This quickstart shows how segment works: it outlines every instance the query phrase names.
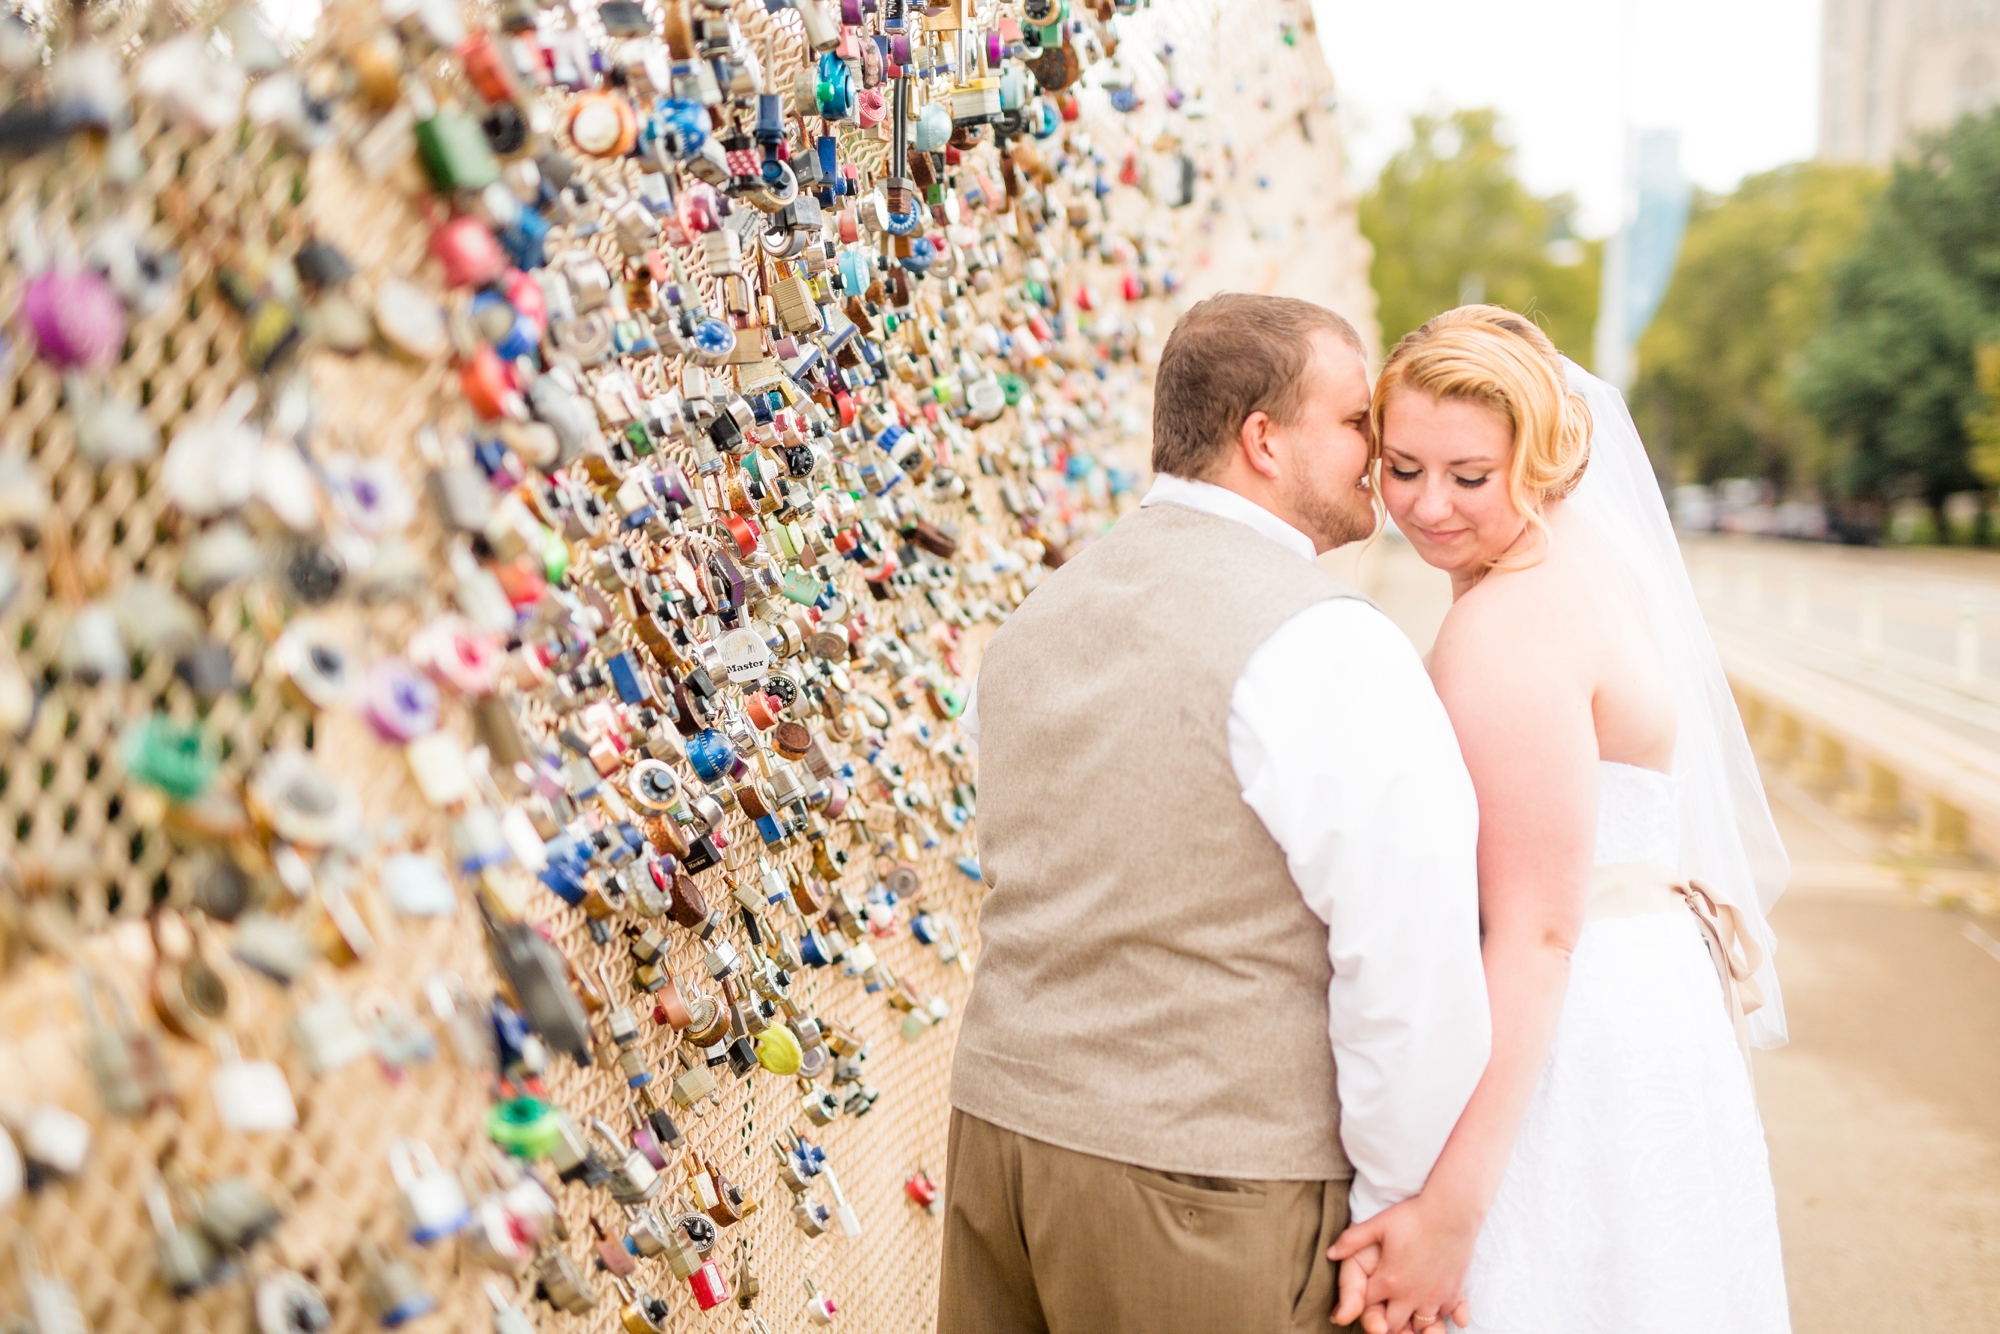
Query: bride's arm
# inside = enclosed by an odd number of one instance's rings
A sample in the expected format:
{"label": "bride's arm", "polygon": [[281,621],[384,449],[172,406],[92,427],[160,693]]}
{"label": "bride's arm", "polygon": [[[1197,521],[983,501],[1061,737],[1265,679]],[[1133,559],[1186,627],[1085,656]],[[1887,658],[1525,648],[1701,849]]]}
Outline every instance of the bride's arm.
{"label": "bride's arm", "polygon": [[[1581,927],[1595,836],[1598,756],[1585,654],[1556,616],[1515,595],[1460,606],[1465,615],[1442,635],[1432,663],[1439,692],[1453,721],[1480,805],[1479,863],[1483,956],[1493,1027],[1490,1063],[1419,1196],[1348,1231],[1334,1251],[1339,1259],[1379,1242],[1384,1250],[1368,1284],[1368,1302],[1387,1302],[1388,1329],[1400,1329],[1411,1312],[1448,1311],[1455,1304],[1481,1223],[1501,1184],[1516,1135],[1546,1060],[1567,985],[1570,955]],[[1541,580],[1520,580],[1504,591],[1547,605]]]}

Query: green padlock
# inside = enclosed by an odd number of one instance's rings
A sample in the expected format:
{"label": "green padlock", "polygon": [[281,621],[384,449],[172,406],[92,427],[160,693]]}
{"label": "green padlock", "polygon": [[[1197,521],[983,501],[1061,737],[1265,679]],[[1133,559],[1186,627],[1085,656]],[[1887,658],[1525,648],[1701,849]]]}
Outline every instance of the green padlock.
{"label": "green padlock", "polygon": [[499,180],[500,168],[478,120],[466,113],[452,109],[440,109],[434,116],[416,123],[415,132],[420,155],[435,188],[441,192],[483,189]]}
{"label": "green padlock", "polygon": [[217,745],[196,726],[181,726],[158,712],[129,730],[123,743],[126,770],[133,777],[160,789],[176,801],[190,801],[202,795],[213,781],[218,761]]}
{"label": "green padlock", "polygon": [[801,570],[795,569],[787,573],[780,593],[787,599],[803,606],[810,606],[816,603],[824,590],[821,582]]}

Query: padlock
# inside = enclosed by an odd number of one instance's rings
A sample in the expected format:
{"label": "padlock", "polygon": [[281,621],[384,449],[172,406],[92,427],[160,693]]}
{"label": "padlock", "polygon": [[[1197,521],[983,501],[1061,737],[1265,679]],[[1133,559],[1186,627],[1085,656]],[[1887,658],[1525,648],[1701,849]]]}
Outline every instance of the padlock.
{"label": "padlock", "polygon": [[669,1246],[669,1226],[653,1208],[633,1205],[627,1209],[628,1221],[625,1237],[631,1249],[643,1258],[654,1258],[664,1254]]}
{"label": "padlock", "polygon": [[812,1324],[824,1326],[831,1324],[839,1308],[834,1300],[819,1290],[809,1276],[803,1280],[808,1296],[805,1306],[806,1315]]}
{"label": "padlock", "polygon": [[345,993],[329,989],[315,1000],[301,1007],[293,1016],[290,1027],[293,1039],[301,1049],[313,1074],[325,1075],[371,1053],[372,1042],[356,1020],[352,1001]]}
{"label": "padlock", "polygon": [[302,1275],[290,1270],[280,1269],[266,1273],[258,1279],[253,1293],[252,1304],[258,1334],[321,1334],[331,1326],[332,1315],[319,1289]]}
{"label": "padlock", "polygon": [[692,1108],[696,1103],[717,1093],[718,1087],[715,1077],[704,1065],[691,1065],[673,1080],[671,1090],[675,1101],[685,1108]]}
{"label": "padlock", "polygon": [[664,1245],[661,1254],[675,1278],[688,1279],[698,1271],[702,1263],[702,1256],[681,1230],[675,1220],[667,1219],[665,1223]]}
{"label": "padlock", "polygon": [[435,1309],[438,1302],[424,1285],[413,1266],[399,1257],[387,1256],[371,1241],[363,1241],[357,1249],[363,1272],[361,1291],[365,1302],[384,1328],[396,1328]]}
{"label": "padlock", "polygon": [[144,1199],[156,1239],[156,1259],[161,1282],[177,1297],[185,1297],[214,1281],[220,1266],[220,1258],[212,1242],[200,1229],[180,1225],[175,1221],[171,1199],[165,1182],[154,1180],[145,1187]]}
{"label": "padlock", "polygon": [[597,1295],[584,1272],[567,1254],[559,1250],[551,1249],[542,1252],[536,1261],[535,1270],[543,1298],[559,1310],[575,1314],[590,1310],[596,1305]]}
{"label": "padlock", "polygon": [[825,1126],[839,1117],[841,1113],[841,1104],[830,1091],[813,1087],[804,1094],[802,1100],[802,1111],[814,1125]]}
{"label": "padlock", "polygon": [[752,1262],[752,1242],[746,1238],[739,1242],[736,1278],[736,1300],[740,1308],[749,1311],[755,1298],[761,1291],[761,1282]]}
{"label": "padlock", "polygon": [[713,1260],[703,1262],[697,1271],[688,1279],[699,1308],[704,1311],[712,1310],[730,1300],[731,1294],[728,1283],[719,1266]]}
{"label": "padlock", "polygon": [[74,1292],[60,1276],[44,1266],[45,1258],[34,1240],[25,1236],[17,1240],[16,1261],[17,1281],[27,1309],[27,1330],[34,1334],[89,1334],[89,1329]]}
{"label": "padlock", "polygon": [[248,1180],[242,1177],[225,1177],[212,1183],[202,1194],[198,1217],[202,1229],[222,1252],[246,1250],[274,1230],[283,1217],[273,1203]]}
{"label": "padlock", "polygon": [[641,1204],[657,1195],[664,1184],[659,1174],[639,1151],[621,1146],[613,1129],[601,1119],[593,1118],[590,1122],[591,1131],[611,1149],[606,1187],[620,1204]]}
{"label": "padlock", "polygon": [[16,1128],[22,1157],[40,1173],[62,1177],[74,1176],[82,1170],[91,1142],[90,1125],[81,1117],[53,1104],[38,1104],[29,1108]]}
{"label": "padlock", "polygon": [[401,1194],[404,1217],[412,1241],[424,1246],[467,1229],[475,1221],[462,1183],[457,1175],[442,1169],[428,1143],[412,1138],[400,1138],[391,1142],[388,1155],[392,1176]]}
{"label": "padlock", "polygon": [[86,1024],[85,1059],[106,1108],[118,1115],[140,1115],[171,1099],[172,1093],[164,1063],[151,1036],[139,1027],[122,992],[90,969],[79,969],[75,975],[77,999]]}
{"label": "padlock", "polygon": [[535,1334],[535,1326],[527,1312],[509,1300],[497,1285],[489,1281],[483,1286],[489,1301],[494,1309],[493,1334]]}
{"label": "padlock", "polygon": [[604,1233],[600,1224],[593,1218],[592,1225],[598,1236],[595,1251],[598,1266],[615,1279],[629,1277],[637,1271],[637,1257],[625,1246],[623,1236],[613,1237]]}
{"label": "padlock", "polygon": [[802,1194],[797,1198],[792,1212],[795,1224],[807,1238],[815,1238],[827,1232],[833,1220],[831,1211],[808,1194]]}
{"label": "padlock", "polygon": [[662,1334],[671,1315],[671,1306],[650,1291],[636,1287],[620,1277],[614,1281],[624,1299],[621,1305],[619,1316],[622,1328],[629,1334]]}

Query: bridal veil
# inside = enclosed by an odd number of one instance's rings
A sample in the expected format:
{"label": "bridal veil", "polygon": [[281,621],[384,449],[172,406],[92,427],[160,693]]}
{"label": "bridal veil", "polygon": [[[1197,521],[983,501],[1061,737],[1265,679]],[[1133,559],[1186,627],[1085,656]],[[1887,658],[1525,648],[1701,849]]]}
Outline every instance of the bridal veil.
{"label": "bridal veil", "polygon": [[1766,918],[1789,879],[1789,862],[1773,821],[1752,752],[1717,651],[1697,603],[1653,468],[1622,397],[1614,387],[1565,360],[1569,386],[1586,400],[1593,422],[1590,458],[1584,476],[1566,503],[1584,515],[1624,560],[1642,591],[1650,623],[1673,683],[1679,717],[1673,772],[1680,785],[1683,824],[1681,874],[1700,880],[1738,907],[1765,954],[1756,978],[1765,1002],[1746,1018],[1750,1041],[1762,1049],[1783,1045],[1788,1033],[1774,965],[1775,940]]}

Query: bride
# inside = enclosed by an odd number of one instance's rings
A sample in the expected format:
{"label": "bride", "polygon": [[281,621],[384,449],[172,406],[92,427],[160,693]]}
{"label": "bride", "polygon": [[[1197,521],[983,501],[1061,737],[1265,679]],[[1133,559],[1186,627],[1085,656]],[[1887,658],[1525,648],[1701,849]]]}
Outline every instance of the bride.
{"label": "bride", "polygon": [[1450,573],[1454,599],[1429,660],[1478,793],[1480,905],[1494,1031],[1491,1062],[1420,1195],[1347,1230],[1330,1253],[1343,1264],[1337,1325],[1362,1317],[1371,1332],[1441,1330],[1445,1318],[1483,1334],[1775,1334],[1790,1329],[1772,1186],[1747,1063],[1747,1045],[1779,1046],[1785,1035],[1764,915],[1788,874],[1747,744],[1689,585],[1646,453],[1617,392],[1566,361],[1532,322],[1495,306],[1465,306],[1435,318],[1396,346],[1373,394],[1383,499],[1401,531],[1428,563]]}

